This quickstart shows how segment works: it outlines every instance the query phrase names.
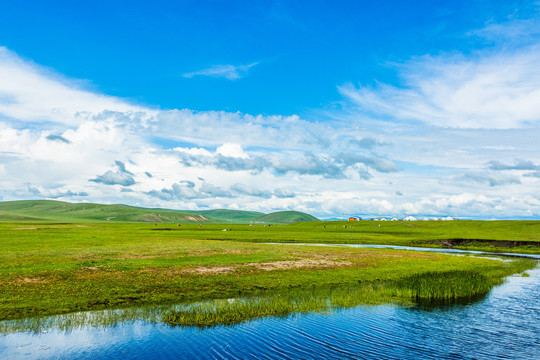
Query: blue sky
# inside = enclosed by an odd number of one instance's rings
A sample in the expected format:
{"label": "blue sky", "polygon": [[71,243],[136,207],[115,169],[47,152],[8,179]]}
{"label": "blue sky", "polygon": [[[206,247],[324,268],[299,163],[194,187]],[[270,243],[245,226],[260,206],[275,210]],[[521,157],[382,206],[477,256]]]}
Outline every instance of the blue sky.
{"label": "blue sky", "polygon": [[122,202],[137,205],[193,209],[219,207],[267,211],[298,208],[324,218],[351,214],[477,217],[482,218],[540,218],[540,152],[536,140],[540,134],[540,26],[539,3],[535,1],[248,1],[88,1],[83,3],[63,1],[28,1],[3,4],[0,14],[0,151],[1,199],[50,198],[72,201]]}
{"label": "blue sky", "polygon": [[[71,78],[86,80],[99,91],[154,106],[170,109],[220,110],[258,114],[301,115],[308,110],[331,106],[340,99],[336,86],[350,81],[366,84],[397,81],[395,71],[388,64],[406,61],[412,57],[445,52],[469,53],[492,44],[484,39],[466,35],[472,30],[512,18],[530,17],[532,4],[500,1],[340,1],[158,1],[153,3],[137,1],[90,1],[86,2],[60,1],[26,1],[4,3],[0,19],[0,30],[2,45],[22,56]],[[181,75],[224,64],[239,66],[257,63],[233,82],[223,78],[202,76],[187,78]]]}

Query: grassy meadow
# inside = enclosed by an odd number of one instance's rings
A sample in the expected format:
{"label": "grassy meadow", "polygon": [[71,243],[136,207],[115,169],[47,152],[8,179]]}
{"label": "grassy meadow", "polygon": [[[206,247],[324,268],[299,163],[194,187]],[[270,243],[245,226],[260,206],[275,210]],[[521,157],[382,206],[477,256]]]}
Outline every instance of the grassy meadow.
{"label": "grassy meadow", "polygon": [[[377,222],[312,222],[287,225],[123,223],[35,223],[25,222],[0,223],[0,321],[92,310],[121,309],[195,302],[216,299],[245,298],[249,308],[260,309],[248,312],[242,302],[224,304],[221,308],[211,305],[213,312],[198,310],[193,306],[164,314],[164,319],[171,324],[193,324],[202,326],[264,316],[350,306],[360,303],[399,302],[415,301],[422,298],[455,299],[485,294],[492,286],[500,283],[505,276],[534,267],[537,261],[523,259],[503,262],[495,259],[394,250],[271,244],[266,242],[333,243],[357,243],[443,246],[429,242],[435,239],[464,238],[495,239],[509,241],[538,241],[539,222],[386,222],[379,227]],[[524,246],[525,250],[536,251],[536,246]],[[437,278],[449,280],[437,283],[429,280]],[[282,299],[305,299],[288,301],[288,305],[283,305]],[[227,313],[234,319],[215,316]],[[210,314],[201,321],[200,314]]]}

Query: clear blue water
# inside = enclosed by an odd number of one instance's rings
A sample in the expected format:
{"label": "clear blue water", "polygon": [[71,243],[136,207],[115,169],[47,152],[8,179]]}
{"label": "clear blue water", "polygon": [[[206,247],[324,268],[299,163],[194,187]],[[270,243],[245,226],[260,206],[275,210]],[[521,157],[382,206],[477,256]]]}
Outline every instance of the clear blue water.
{"label": "clear blue water", "polygon": [[18,333],[0,336],[0,359],[382,359],[540,359],[540,268],[529,271],[530,277],[511,276],[505,284],[495,288],[486,298],[471,304],[432,308],[385,306],[362,306],[330,314],[312,314],[289,317],[285,319],[267,318],[229,327],[223,326],[205,329],[173,327],[162,324],[149,324],[142,321],[121,324],[109,328],[84,327],[68,331],[53,330],[46,333]]}

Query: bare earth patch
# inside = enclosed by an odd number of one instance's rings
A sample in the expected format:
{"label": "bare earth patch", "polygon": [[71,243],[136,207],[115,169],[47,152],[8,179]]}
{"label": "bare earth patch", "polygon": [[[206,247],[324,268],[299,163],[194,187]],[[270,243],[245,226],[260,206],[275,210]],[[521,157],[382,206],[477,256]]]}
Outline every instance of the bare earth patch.
{"label": "bare earth patch", "polygon": [[152,254],[126,254],[122,256],[118,259],[147,259],[161,257],[171,257],[169,256],[165,256],[162,254],[158,255]]}
{"label": "bare earth patch", "polygon": [[222,274],[234,272],[236,270],[235,267],[197,267],[195,268],[187,269],[181,272],[189,273],[205,275],[218,274]]}
{"label": "bare earth patch", "polygon": [[94,271],[101,270],[106,267],[104,266],[106,265],[99,265],[97,266],[83,267],[80,269]]}
{"label": "bare earth patch", "polygon": [[[47,226],[36,227],[38,226],[25,227],[21,227],[11,228],[11,230],[29,230],[48,229],[64,229],[69,228],[69,226],[59,225],[45,225]],[[75,225],[75,227],[82,228],[96,227],[97,226],[83,225]]]}
{"label": "bare earth patch", "polygon": [[261,251],[250,251],[243,249],[236,249],[232,250],[222,248],[224,249],[219,249],[211,250],[213,249],[201,250],[190,250],[188,251],[188,255],[193,256],[198,256],[219,255],[242,254],[244,255],[253,254],[257,252],[263,252]]}
{"label": "bare earth patch", "polygon": [[229,266],[225,267],[202,267],[191,268],[180,271],[182,273],[186,273],[206,275],[231,273],[239,269],[251,268],[255,268],[259,270],[269,271],[280,270],[287,270],[301,268],[331,268],[352,266],[352,262],[348,261],[335,261],[324,259],[302,259],[300,260],[291,260],[271,262],[261,263],[250,263],[242,265]]}
{"label": "bare earth patch", "polygon": [[349,261],[335,261],[323,259],[303,259],[301,260],[296,260],[280,261],[265,263],[255,263],[247,264],[247,266],[252,266],[258,269],[269,271],[276,270],[284,270],[309,267],[309,268],[318,267],[328,268],[331,267],[340,267],[349,266],[353,264]]}
{"label": "bare earth patch", "polygon": [[23,277],[25,278],[20,277],[16,279],[15,278],[15,282],[32,283],[45,283],[49,281],[49,280],[42,278],[31,278]]}
{"label": "bare earth patch", "polygon": [[194,216],[186,216],[186,219],[192,221],[207,221],[209,220],[205,217],[201,215],[198,215]]}

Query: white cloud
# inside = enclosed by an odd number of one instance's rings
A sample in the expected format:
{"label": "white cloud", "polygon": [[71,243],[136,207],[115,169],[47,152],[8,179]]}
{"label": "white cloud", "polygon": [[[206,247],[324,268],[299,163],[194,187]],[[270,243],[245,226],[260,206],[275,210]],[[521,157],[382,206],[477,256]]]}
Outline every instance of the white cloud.
{"label": "white cloud", "polygon": [[102,175],[98,175],[95,179],[91,179],[88,181],[92,181],[96,183],[101,183],[107,185],[115,185],[130,186],[135,184],[135,181],[133,177],[133,173],[126,171],[125,164],[120,161],[116,161],[115,164],[118,169],[115,171],[109,170]]}
{"label": "white cloud", "polygon": [[243,150],[242,146],[238,144],[226,143],[221,146],[217,148],[216,153],[222,155],[226,157],[230,157],[246,159],[250,156]]}
{"label": "white cloud", "polygon": [[0,100],[0,114],[6,117],[27,122],[39,122],[48,121],[72,126],[77,125],[88,119],[92,115],[108,110],[121,112],[131,117],[136,116],[139,111],[153,112],[149,109],[144,109],[113,97],[94,93],[79,88],[75,83],[41,67],[22,60],[13,53],[4,47],[0,47]]}
{"label": "white cloud", "polygon": [[[474,30],[469,32],[468,35],[473,36],[477,36],[504,46],[516,46],[538,42],[537,39],[540,34],[540,22],[537,15],[537,17],[522,19],[511,19],[503,23],[490,22],[483,28]],[[537,14],[539,14],[538,10],[540,4],[537,2]]]}
{"label": "white cloud", "polygon": [[244,65],[215,65],[208,68],[193,72],[184,73],[183,77],[187,78],[191,78],[197,76],[201,76],[216,77],[225,78],[229,80],[235,80],[247,76],[250,69],[259,64],[256,62],[250,64]]}
{"label": "white cloud", "polygon": [[403,80],[402,86],[398,87],[386,84],[379,84],[375,87],[357,86],[350,84],[340,86],[339,91],[357,105],[361,111],[401,122],[419,121],[429,125],[439,127],[504,129],[536,126],[540,125],[540,56],[540,46],[531,46],[511,52],[481,52],[471,56],[457,55],[425,56],[396,67]]}

